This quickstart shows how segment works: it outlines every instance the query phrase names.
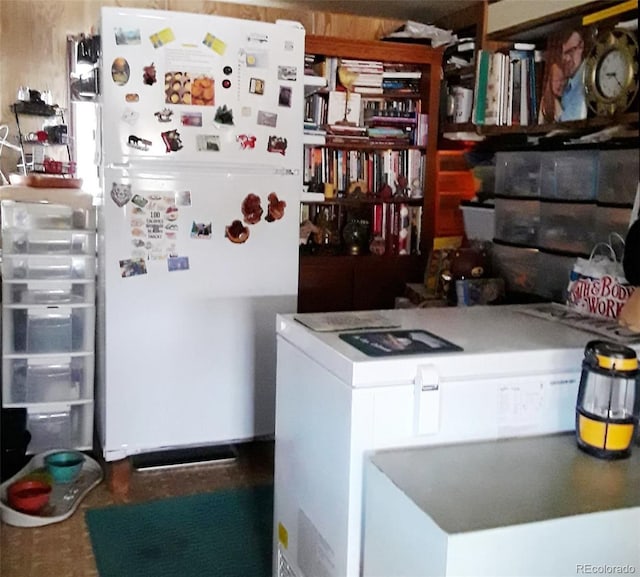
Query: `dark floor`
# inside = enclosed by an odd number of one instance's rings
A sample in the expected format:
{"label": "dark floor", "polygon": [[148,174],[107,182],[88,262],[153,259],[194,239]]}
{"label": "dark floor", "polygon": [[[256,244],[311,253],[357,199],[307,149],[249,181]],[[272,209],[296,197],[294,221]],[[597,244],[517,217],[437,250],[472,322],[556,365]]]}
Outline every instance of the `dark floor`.
{"label": "dark floor", "polygon": [[98,577],[88,532],[84,519],[84,513],[87,509],[104,507],[125,502],[137,503],[165,497],[213,491],[221,489],[267,483],[273,481],[273,443],[267,441],[238,445],[238,457],[235,461],[218,464],[212,463],[179,468],[133,472],[127,501],[114,497],[109,491],[105,480],[89,493],[73,515],[63,522],[37,528],[19,528],[2,524],[0,528],[0,576],[5,577]]}

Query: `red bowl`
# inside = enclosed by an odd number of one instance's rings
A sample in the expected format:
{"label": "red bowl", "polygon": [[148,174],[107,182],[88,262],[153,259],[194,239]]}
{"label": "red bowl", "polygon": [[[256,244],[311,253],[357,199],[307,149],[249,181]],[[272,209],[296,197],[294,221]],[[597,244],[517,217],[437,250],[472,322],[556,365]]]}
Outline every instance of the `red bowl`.
{"label": "red bowl", "polygon": [[45,482],[37,480],[19,480],[9,486],[7,490],[7,497],[9,505],[16,510],[28,513],[37,513],[48,503],[52,489],[51,485]]}

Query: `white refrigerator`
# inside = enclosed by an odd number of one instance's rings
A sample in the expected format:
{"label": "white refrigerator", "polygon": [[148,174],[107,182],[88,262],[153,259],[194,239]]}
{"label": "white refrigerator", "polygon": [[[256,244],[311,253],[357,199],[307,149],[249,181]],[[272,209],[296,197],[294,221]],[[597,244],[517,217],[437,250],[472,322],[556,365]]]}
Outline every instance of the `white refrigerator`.
{"label": "white refrigerator", "polygon": [[102,185],[99,214],[98,385],[97,428],[104,455],[107,461],[164,449],[220,444],[274,435],[276,313],[295,312],[297,298],[299,197],[301,192],[304,30],[300,24],[287,21],[269,23],[187,13],[123,8],[101,8],[101,40],[100,168]]}
{"label": "white refrigerator", "polygon": [[[278,340],[274,501],[274,575],[292,577],[356,577],[361,574],[363,506],[363,469],[366,453],[384,448],[457,443],[511,437],[541,435],[574,429],[575,407],[585,344],[598,336],[522,313],[526,306],[504,306],[392,310],[359,320],[362,313],[335,313],[324,316],[328,326],[372,326],[361,330],[314,331],[303,324],[319,318],[312,314],[278,316]],[[406,355],[397,352],[409,342],[423,353]],[[355,345],[344,340],[343,334],[357,335]],[[393,325],[389,328],[374,328],[375,324]]]}

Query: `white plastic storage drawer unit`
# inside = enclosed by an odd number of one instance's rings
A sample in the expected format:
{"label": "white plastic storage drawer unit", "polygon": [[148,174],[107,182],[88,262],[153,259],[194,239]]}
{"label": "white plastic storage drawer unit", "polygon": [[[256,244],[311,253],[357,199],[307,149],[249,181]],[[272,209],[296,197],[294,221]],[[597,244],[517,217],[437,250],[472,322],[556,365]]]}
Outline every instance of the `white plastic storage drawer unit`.
{"label": "white plastic storage drawer unit", "polygon": [[547,249],[577,253],[589,253],[594,245],[595,237],[595,217],[596,207],[595,203],[583,203],[579,202],[573,203],[540,201],[540,224],[538,234],[538,247]]}
{"label": "white plastic storage drawer unit", "polygon": [[51,449],[74,447],[80,449],[91,449],[92,445],[93,413],[93,402],[81,404],[52,403],[47,405],[29,405],[27,412],[27,428],[32,436],[27,451],[30,455]]}
{"label": "white plastic storage drawer unit", "polygon": [[96,251],[95,240],[95,233],[76,230],[48,230],[26,229],[12,229],[5,231],[3,237],[3,253],[8,254],[54,254],[95,256]]}
{"label": "white plastic storage drawer unit", "polygon": [[40,356],[4,358],[3,363],[3,396],[5,404],[28,403],[45,403],[61,401],[93,400],[94,364],[94,358],[93,354],[72,356]]}
{"label": "white plastic storage drawer unit", "polygon": [[597,151],[582,150],[584,151],[546,151],[541,153],[540,169],[541,173],[540,196],[546,198],[561,200],[595,200],[596,195],[597,169],[598,158]]}
{"label": "white plastic storage drawer unit", "polygon": [[640,175],[640,164],[639,159],[640,151],[636,149],[624,149],[622,150],[604,150],[599,152],[599,163],[597,185],[597,202],[626,205],[633,205]]}
{"label": "white plastic storage drawer unit", "polygon": [[11,201],[2,201],[2,226],[3,230],[15,228],[22,229],[38,229],[71,230],[75,229],[91,231],[95,231],[96,223],[95,210],[90,209],[44,203],[23,203]]}
{"label": "white plastic storage drawer unit", "polygon": [[59,255],[9,255],[3,255],[3,277],[10,280],[21,279],[38,279],[59,280],[82,279],[95,279],[95,257]]}
{"label": "white plastic storage drawer unit", "polygon": [[4,280],[2,296],[5,305],[56,305],[79,304],[95,304],[95,282],[87,280],[51,281],[47,280],[20,281]]}
{"label": "white plastic storage drawer unit", "polygon": [[540,223],[540,200],[519,199],[495,198],[495,238],[507,242],[526,245],[536,245]]}
{"label": "white plastic storage drawer unit", "polygon": [[94,345],[95,306],[78,305],[76,306],[37,306],[9,308],[5,307],[3,317],[3,337],[5,354],[50,354],[76,352],[93,352]]}

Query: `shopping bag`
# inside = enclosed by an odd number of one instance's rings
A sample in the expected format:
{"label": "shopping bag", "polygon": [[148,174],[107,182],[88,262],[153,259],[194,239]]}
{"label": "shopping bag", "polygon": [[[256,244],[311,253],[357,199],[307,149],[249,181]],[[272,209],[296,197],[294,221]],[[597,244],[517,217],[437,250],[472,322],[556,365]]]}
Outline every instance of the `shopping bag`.
{"label": "shopping bag", "polygon": [[619,239],[624,251],[624,243],[619,235],[611,235],[608,243],[601,242],[595,245],[588,259],[580,257],[576,259],[570,275],[567,293],[567,306],[572,309],[585,314],[601,318],[617,319],[621,310],[636,288],[628,283],[624,273],[622,262],[612,245],[615,238]]}

